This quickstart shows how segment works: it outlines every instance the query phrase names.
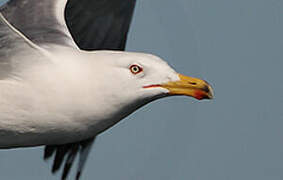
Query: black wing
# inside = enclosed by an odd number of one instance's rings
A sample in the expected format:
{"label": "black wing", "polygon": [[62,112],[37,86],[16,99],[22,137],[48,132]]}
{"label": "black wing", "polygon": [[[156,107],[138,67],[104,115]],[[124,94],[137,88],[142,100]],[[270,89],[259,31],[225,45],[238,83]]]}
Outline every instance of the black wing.
{"label": "black wing", "polygon": [[66,5],[65,16],[68,27],[73,38],[80,49],[89,50],[97,50],[101,49],[106,50],[124,50],[127,38],[127,35],[135,6],[136,0],[79,0],[81,1],[73,0],[69,0]]}

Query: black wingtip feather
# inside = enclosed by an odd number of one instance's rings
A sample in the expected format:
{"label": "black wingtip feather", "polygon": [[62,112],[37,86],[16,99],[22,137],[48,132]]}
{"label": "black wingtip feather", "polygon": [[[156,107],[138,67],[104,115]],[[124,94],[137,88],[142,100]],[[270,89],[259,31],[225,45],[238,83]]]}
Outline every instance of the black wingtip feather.
{"label": "black wingtip feather", "polygon": [[68,175],[71,168],[72,164],[67,163],[69,164],[66,163],[64,167],[63,174],[62,173],[62,178],[60,179],[65,180],[66,179]]}
{"label": "black wingtip feather", "polygon": [[57,172],[60,168],[66,155],[72,148],[72,144],[65,144],[67,145],[62,145],[57,148],[55,157],[52,169],[52,173],[53,173]]}
{"label": "black wingtip feather", "polygon": [[79,180],[81,175],[81,172],[79,170],[76,175],[76,180]]}
{"label": "black wingtip feather", "polygon": [[54,146],[46,146],[44,150],[44,160],[46,160],[50,158],[53,154],[56,149],[56,147]]}
{"label": "black wingtip feather", "polygon": [[79,147],[79,145],[74,144],[72,147],[72,149],[69,153],[66,161],[65,164],[62,176],[62,180],[65,180],[67,177],[72,166],[78,151]]}
{"label": "black wingtip feather", "polygon": [[[55,153],[56,153],[53,161],[52,172],[52,173],[56,173],[62,166],[63,161],[65,163],[62,175],[61,180],[66,180],[67,177],[72,167],[74,161],[79,151],[81,156],[82,152],[84,157],[83,162],[81,158],[81,157],[80,158],[78,171],[76,175],[76,180],[79,180],[81,175],[82,170],[90,148],[94,141],[94,137],[80,142],[61,145],[46,146],[44,150],[44,159],[48,159],[49,158]],[[65,158],[66,154],[68,156]]]}

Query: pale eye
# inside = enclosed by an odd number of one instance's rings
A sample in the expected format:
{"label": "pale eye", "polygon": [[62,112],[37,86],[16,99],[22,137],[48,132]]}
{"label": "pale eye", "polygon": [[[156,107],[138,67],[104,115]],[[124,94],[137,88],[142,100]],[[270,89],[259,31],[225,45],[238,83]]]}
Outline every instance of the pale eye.
{"label": "pale eye", "polygon": [[142,67],[141,67],[137,65],[131,65],[129,69],[130,69],[131,73],[136,74],[137,74],[143,71]]}

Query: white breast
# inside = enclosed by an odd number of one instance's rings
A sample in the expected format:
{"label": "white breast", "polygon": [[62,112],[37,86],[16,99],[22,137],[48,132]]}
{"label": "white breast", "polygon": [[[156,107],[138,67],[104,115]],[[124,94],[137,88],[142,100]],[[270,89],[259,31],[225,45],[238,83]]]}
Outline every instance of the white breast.
{"label": "white breast", "polygon": [[73,61],[69,59],[67,64],[62,59],[60,62],[35,66],[26,71],[22,78],[5,80],[0,81],[0,148],[7,148],[19,146],[31,146],[47,144],[60,144],[73,142],[92,137],[98,133],[110,127],[131,112],[123,113],[118,116],[122,108],[104,99],[103,95],[101,95],[101,89],[97,89],[99,82],[95,77],[92,70],[86,61]]}

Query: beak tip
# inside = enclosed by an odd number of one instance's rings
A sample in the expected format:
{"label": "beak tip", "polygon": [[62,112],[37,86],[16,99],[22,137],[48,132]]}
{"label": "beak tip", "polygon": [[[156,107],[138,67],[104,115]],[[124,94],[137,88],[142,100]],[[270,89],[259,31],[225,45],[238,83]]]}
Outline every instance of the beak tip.
{"label": "beak tip", "polygon": [[211,86],[209,84],[208,86],[208,99],[214,99],[214,92]]}
{"label": "beak tip", "polygon": [[214,93],[212,87],[208,84],[204,86],[205,87],[200,90],[196,91],[195,95],[194,97],[199,100],[208,99],[213,99],[214,97]]}

